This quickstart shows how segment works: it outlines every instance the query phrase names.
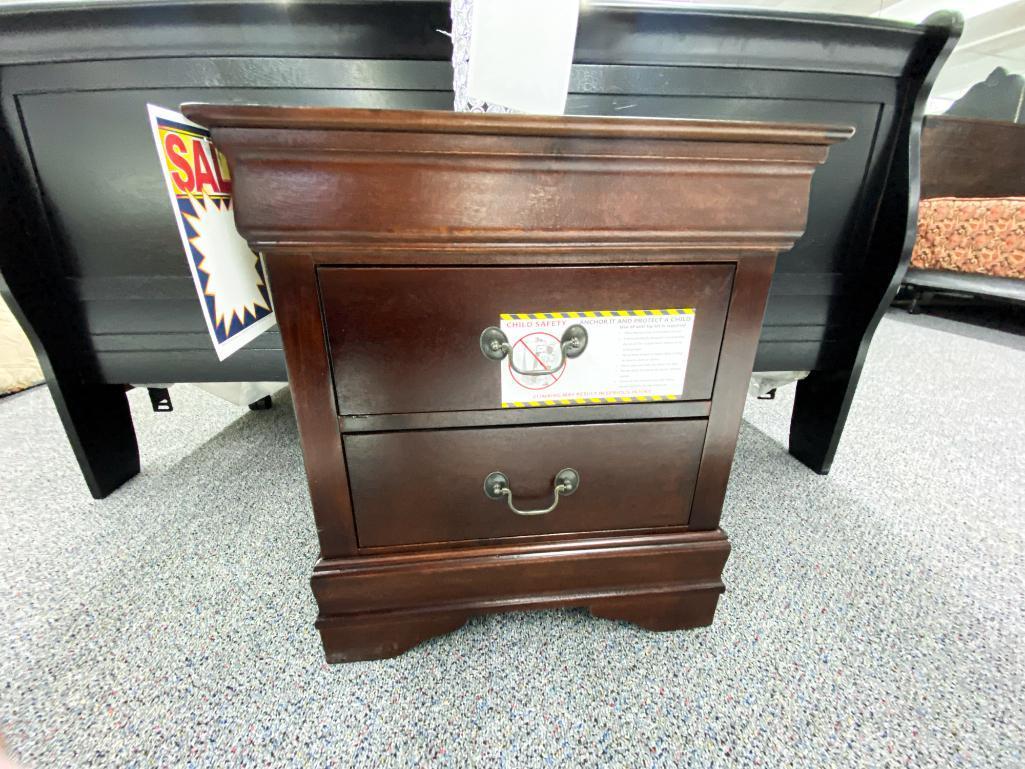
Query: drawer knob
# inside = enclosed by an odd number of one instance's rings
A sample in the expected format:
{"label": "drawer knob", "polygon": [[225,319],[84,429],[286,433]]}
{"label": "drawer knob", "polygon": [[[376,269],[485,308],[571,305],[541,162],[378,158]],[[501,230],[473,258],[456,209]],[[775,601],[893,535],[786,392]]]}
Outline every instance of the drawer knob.
{"label": "drawer knob", "polygon": [[489,499],[500,500],[504,497],[510,509],[518,515],[528,516],[541,515],[552,512],[557,506],[560,500],[560,495],[567,496],[575,492],[580,482],[579,472],[571,468],[565,468],[556,475],[554,483],[554,500],[548,508],[533,510],[521,510],[514,505],[512,492],[508,478],[504,473],[497,471],[488,475],[484,482],[484,493]]}
{"label": "drawer knob", "polygon": [[566,364],[567,360],[580,356],[586,348],[588,340],[587,330],[581,325],[573,324],[564,330],[560,345],[560,359],[557,366],[547,369],[543,367],[532,370],[523,370],[517,366],[512,355],[512,348],[505,333],[497,327],[492,326],[483,330],[480,339],[480,348],[485,357],[492,360],[502,360],[508,355],[511,369],[522,376],[540,376],[558,373]]}

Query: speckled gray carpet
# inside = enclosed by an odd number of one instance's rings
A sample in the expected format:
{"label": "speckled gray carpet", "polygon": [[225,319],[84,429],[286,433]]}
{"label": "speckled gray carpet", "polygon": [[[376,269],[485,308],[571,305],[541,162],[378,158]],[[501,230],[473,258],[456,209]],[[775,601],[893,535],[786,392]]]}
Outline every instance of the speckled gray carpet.
{"label": "speckled gray carpet", "polygon": [[173,414],[150,414],[145,393],[132,393],[143,456],[143,474],[105,501],[89,499],[45,389],[0,400],[0,645],[0,726],[14,755],[30,767],[510,767],[1020,767],[1025,719],[1025,503],[1025,351],[952,332],[951,322],[890,316],[880,328],[833,472],[818,478],[783,451],[792,388],[775,402],[749,402],[724,520],[735,546],[725,574],[728,588],[712,628],[658,635],[570,610],[485,617],[394,660],[329,667],[322,660],[307,580],[316,550],[291,407],[283,397],[272,412],[250,413],[186,388],[176,388]]}

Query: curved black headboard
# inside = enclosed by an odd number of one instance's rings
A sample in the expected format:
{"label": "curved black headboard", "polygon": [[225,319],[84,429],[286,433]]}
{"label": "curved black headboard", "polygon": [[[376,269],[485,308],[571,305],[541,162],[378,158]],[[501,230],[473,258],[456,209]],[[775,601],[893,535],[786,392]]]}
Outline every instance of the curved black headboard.
{"label": "curved black headboard", "polygon": [[[185,101],[450,109],[452,103],[448,4],[443,2],[293,2],[111,2],[69,6],[0,5],[0,89],[5,183],[18,181],[17,210],[0,223],[0,265],[7,291],[51,369],[56,357],[88,383],[285,379],[279,336],[271,332],[221,364],[210,347],[159,171],[145,109],[146,101],[174,108]],[[958,16],[938,16],[919,26],[859,18],[729,11],[596,7],[581,13],[567,111],[571,113],[792,121],[855,125],[855,138],[835,148],[814,181],[807,233],[778,263],[755,369],[807,369],[854,383],[873,320],[899,270],[917,188],[910,169],[917,156],[914,110],[928,78],[960,32]]]}

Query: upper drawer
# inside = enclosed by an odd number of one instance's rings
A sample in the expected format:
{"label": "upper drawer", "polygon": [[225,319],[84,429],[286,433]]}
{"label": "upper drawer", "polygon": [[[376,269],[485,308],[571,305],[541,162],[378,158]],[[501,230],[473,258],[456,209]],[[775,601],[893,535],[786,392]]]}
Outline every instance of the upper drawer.
{"label": "upper drawer", "polygon": [[[481,352],[481,334],[486,327],[499,326],[501,315],[626,309],[693,308],[694,316],[681,399],[706,401],[711,395],[734,272],[733,264],[635,265],[631,266],[489,267],[484,268],[328,267],[319,271],[322,300],[339,409],[342,414],[377,414],[496,409],[502,406],[501,369],[510,359],[489,360]],[[585,347],[579,359],[592,367],[601,359],[612,369],[628,365],[639,370],[645,360],[609,360],[609,348],[596,343]],[[590,326],[593,340],[601,319],[581,317],[578,325]],[[523,363],[527,350],[514,350]],[[578,367],[576,358],[565,365]],[[526,382],[548,382],[527,377]]]}

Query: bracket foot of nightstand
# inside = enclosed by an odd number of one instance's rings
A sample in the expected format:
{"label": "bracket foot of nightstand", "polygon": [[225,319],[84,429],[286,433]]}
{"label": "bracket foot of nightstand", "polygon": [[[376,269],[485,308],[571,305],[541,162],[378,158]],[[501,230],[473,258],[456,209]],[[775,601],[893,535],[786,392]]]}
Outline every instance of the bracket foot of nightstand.
{"label": "bracket foot of nightstand", "polygon": [[[475,611],[395,612],[319,619],[317,624],[323,642],[327,663],[379,660],[397,656],[435,637],[453,632],[463,626],[472,615],[487,613],[487,609],[482,607]],[[676,631],[710,625],[713,621],[718,599],[724,589],[721,583],[704,588],[665,593],[635,594],[587,600],[584,604],[595,618],[628,622],[650,631]],[[570,607],[582,602],[569,599],[554,601],[555,606]],[[522,608],[543,608],[543,601]],[[501,607],[511,610],[516,606]]]}
{"label": "bracket foot of nightstand", "polygon": [[311,582],[322,614],[317,622],[328,663],[392,658],[429,639],[458,629],[472,616],[501,611],[578,607],[588,608],[594,617],[631,622],[648,630],[667,631],[710,625],[723,587],[721,576],[730,548],[722,530],[586,539],[568,543],[510,544],[450,551],[371,555],[320,561]]}
{"label": "bracket foot of nightstand", "polygon": [[692,589],[681,592],[661,593],[646,595],[631,595],[592,601],[589,606],[590,614],[598,618],[628,622],[650,631],[674,631],[705,626],[712,624],[719,597],[725,589],[721,583],[702,589]]}
{"label": "bracket foot of nightstand", "polygon": [[375,660],[395,657],[434,637],[453,632],[465,624],[472,614],[460,612],[440,612],[394,613],[390,612],[383,614],[321,619],[317,623],[324,648],[326,661],[332,663]]}

